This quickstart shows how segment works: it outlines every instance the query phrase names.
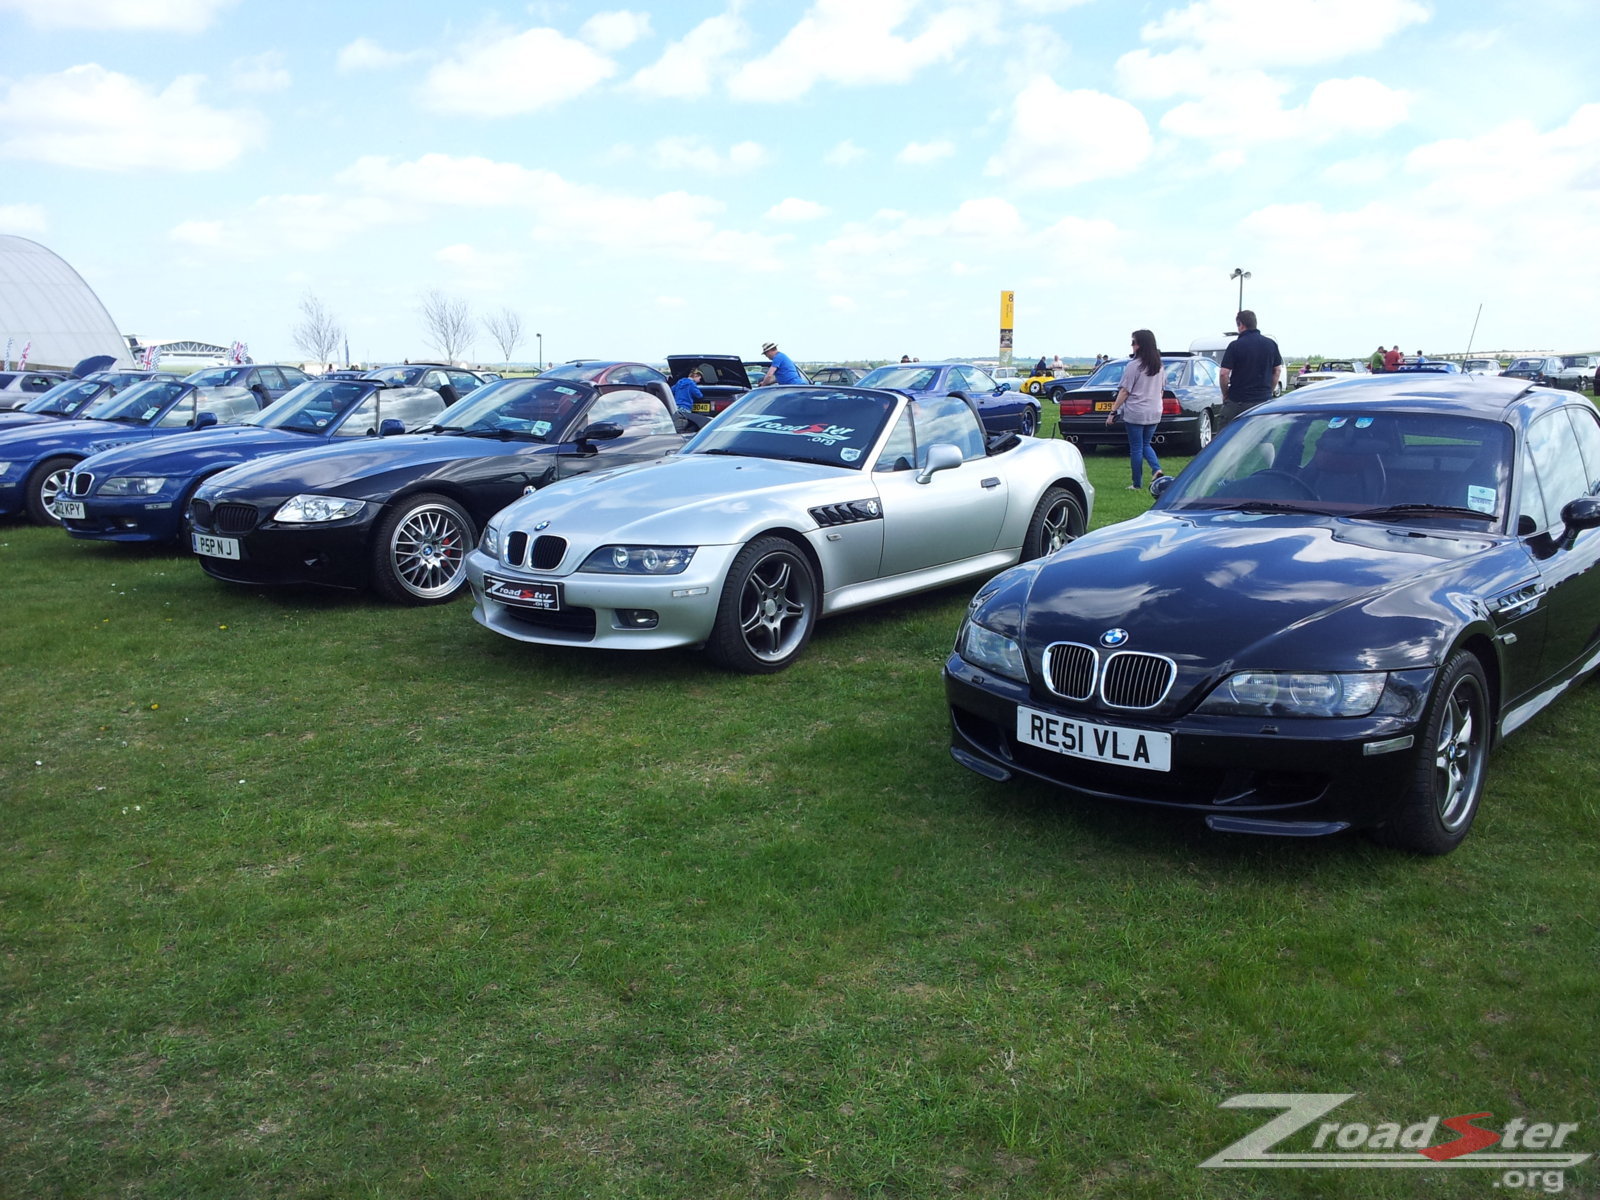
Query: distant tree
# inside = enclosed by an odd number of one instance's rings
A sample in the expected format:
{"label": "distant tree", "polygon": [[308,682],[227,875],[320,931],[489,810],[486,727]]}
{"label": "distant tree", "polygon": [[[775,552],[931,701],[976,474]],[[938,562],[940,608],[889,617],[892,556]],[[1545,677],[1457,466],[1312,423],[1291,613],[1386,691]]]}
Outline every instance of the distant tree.
{"label": "distant tree", "polygon": [[502,308],[499,312],[483,318],[483,325],[489,334],[502,350],[502,362],[509,363],[514,350],[523,337],[523,329],[521,317],[510,308]]}
{"label": "distant tree", "polygon": [[465,300],[448,297],[436,289],[428,292],[422,297],[419,310],[428,339],[446,361],[454,363],[459,360],[472,341],[476,330],[476,323]]}
{"label": "distant tree", "polygon": [[344,338],[344,328],[315,295],[308,292],[298,306],[303,319],[292,330],[295,343],[309,358],[319,363],[332,363]]}

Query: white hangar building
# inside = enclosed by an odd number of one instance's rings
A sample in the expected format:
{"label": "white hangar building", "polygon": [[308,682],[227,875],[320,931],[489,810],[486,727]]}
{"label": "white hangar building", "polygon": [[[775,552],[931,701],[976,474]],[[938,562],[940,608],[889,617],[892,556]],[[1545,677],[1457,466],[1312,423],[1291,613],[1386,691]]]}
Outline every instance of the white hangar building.
{"label": "white hangar building", "polygon": [[93,355],[110,355],[123,367],[131,364],[128,346],[105,307],[84,279],[65,261],[42,245],[18,236],[0,235],[0,355],[4,354],[6,340],[11,340],[14,361],[30,343],[28,366],[68,368]]}

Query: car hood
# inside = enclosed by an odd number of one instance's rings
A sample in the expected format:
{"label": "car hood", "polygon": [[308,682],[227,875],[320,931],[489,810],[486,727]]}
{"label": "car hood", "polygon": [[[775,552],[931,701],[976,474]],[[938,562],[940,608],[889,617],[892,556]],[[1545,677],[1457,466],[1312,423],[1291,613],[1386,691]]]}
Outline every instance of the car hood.
{"label": "car hood", "polygon": [[595,473],[556,483],[507,507],[495,520],[503,530],[530,529],[539,522],[549,522],[548,531],[578,543],[590,538],[611,542],[636,540],[664,544],[726,544],[743,539],[748,525],[777,510],[803,513],[806,508],[874,496],[875,488],[863,472],[813,464],[693,453]]}
{"label": "car hood", "polygon": [[1533,575],[1519,544],[1508,538],[1315,516],[1238,513],[1174,514],[1158,511],[1088,535],[1036,567],[1010,616],[999,614],[1002,625],[1017,626],[1034,663],[1047,645],[1061,640],[1100,646],[1102,635],[1113,628],[1127,631],[1120,648],[1171,657],[1194,682],[1232,669],[1399,669],[1437,664],[1443,645],[1464,622],[1482,615],[1466,597],[1516,587],[1519,571]]}
{"label": "car hood", "polygon": [[96,435],[104,437],[141,428],[137,426],[124,426],[111,422],[81,419],[51,419],[43,422],[0,428],[0,452],[10,447],[51,449],[59,447],[76,449],[86,446]]}
{"label": "car hood", "polygon": [[169,431],[156,438],[122,446],[118,435],[107,432],[95,443],[92,462],[96,471],[155,475],[178,474],[243,462],[268,454],[277,454],[318,443],[313,436],[251,426],[225,426],[196,431]]}
{"label": "car hood", "polygon": [[412,434],[377,439],[368,438],[293,450],[239,466],[229,472],[226,491],[231,496],[258,490],[276,495],[287,487],[294,492],[349,494],[363,481],[379,475],[418,474],[441,464],[476,458],[495,458],[530,452],[555,452],[556,445],[512,439],[503,440],[444,434]]}

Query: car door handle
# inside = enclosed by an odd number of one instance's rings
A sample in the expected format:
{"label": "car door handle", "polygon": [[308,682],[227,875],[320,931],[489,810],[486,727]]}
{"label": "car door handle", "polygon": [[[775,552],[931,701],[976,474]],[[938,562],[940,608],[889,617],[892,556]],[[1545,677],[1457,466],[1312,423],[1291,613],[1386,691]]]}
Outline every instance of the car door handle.
{"label": "car door handle", "polygon": [[997,477],[988,477],[981,481],[981,486],[986,489],[992,489],[1000,486],[1001,480]]}

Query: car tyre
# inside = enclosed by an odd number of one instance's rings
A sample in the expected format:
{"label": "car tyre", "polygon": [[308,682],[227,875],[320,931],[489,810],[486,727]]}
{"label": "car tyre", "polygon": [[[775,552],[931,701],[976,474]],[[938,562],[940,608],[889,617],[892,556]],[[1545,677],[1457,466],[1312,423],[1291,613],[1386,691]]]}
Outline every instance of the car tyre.
{"label": "car tyre", "polygon": [[1085,530],[1085,520],[1082,508],[1077,499],[1069,490],[1059,487],[1051,487],[1043,496],[1036,507],[1025,535],[1020,561],[1030,561],[1053,553],[1082,535]]}
{"label": "car tyre", "polygon": [[25,487],[25,501],[30,520],[39,525],[61,525],[61,519],[56,515],[54,506],[58,498],[65,493],[68,478],[75,463],[71,458],[60,457],[47,460],[40,464],[29,474]]}
{"label": "car tyre", "polygon": [[1374,831],[1378,841],[1422,855],[1439,856],[1453,851],[1468,834],[1481,800],[1490,745],[1488,688],[1482,666],[1471,652],[1458,651],[1441,672],[1422,725],[1411,779],[1391,821]]}
{"label": "car tyre", "polygon": [[1066,388],[1056,387],[1049,390],[1048,399],[1059,405],[1064,399],[1067,393]]}
{"label": "car tyre", "polygon": [[770,674],[786,668],[805,647],[815,626],[820,599],[817,577],[806,555],[793,543],[781,537],[763,537],[748,543],[735,559],[724,583],[712,632],[705,646],[709,655],[720,667],[746,674]]}
{"label": "car tyre", "polygon": [[1213,438],[1215,429],[1213,416],[1210,409],[1203,409],[1199,412],[1194,432],[1187,440],[1182,453],[1190,455],[1197,454],[1209,444]]}
{"label": "car tyre", "polygon": [[455,501],[438,494],[421,494],[406,498],[380,519],[373,539],[371,573],[373,590],[386,601],[413,606],[445,603],[457,595],[466,582],[465,561],[477,535],[471,518]]}
{"label": "car tyre", "polygon": [[1034,436],[1039,426],[1039,412],[1033,405],[1026,405],[1023,410],[1020,417],[1019,430],[1020,435],[1026,437]]}

